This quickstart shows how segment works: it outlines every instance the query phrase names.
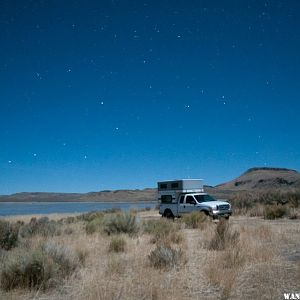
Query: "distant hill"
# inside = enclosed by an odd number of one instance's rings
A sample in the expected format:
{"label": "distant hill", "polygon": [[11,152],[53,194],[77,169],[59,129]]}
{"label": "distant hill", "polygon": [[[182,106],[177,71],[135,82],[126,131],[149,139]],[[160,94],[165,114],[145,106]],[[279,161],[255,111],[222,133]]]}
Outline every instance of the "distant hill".
{"label": "distant hill", "polygon": [[300,188],[300,174],[295,170],[288,169],[282,168],[268,168],[264,167],[262,168],[252,168],[248,170],[240,176],[233,180],[216,186],[215,188],[222,190],[260,190],[272,189],[291,190]]}
{"label": "distant hill", "polygon": [[295,170],[288,169],[282,168],[278,168],[256,167],[248,170],[244,173],[238,177],[226,183],[219,184],[214,187],[206,187],[205,191],[213,195],[218,198],[229,199],[237,193],[250,192],[254,192],[259,193],[272,191],[279,192],[300,192],[300,173]]}
{"label": "distant hill", "polygon": [[[275,168],[257,167],[248,170],[240,176],[226,183],[220,184],[216,186],[204,186],[204,190],[218,198],[229,199],[236,193],[247,192],[265,192],[269,191],[292,192],[296,191],[300,193],[300,173],[295,170],[280,168]],[[156,201],[156,188],[148,188],[141,190],[126,190],[104,191],[85,193],[35,193],[20,193],[0,196],[0,202],[33,202],[37,201],[44,202],[84,202],[88,201],[105,202],[126,202],[149,201]]]}

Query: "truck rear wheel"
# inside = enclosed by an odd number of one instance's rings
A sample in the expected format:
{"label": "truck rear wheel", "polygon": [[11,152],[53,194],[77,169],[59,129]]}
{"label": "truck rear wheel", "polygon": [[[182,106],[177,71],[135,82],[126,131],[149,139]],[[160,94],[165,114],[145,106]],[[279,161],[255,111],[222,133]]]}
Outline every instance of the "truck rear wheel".
{"label": "truck rear wheel", "polygon": [[169,219],[172,219],[170,218],[174,219],[174,216],[171,210],[167,209],[164,211],[164,212],[163,216]]}

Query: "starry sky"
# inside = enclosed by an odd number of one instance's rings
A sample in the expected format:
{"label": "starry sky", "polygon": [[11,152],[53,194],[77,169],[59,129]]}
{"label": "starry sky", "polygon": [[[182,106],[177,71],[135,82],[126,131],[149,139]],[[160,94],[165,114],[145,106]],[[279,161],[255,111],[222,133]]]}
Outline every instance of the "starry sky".
{"label": "starry sky", "polygon": [[157,180],[180,178],[203,178],[206,184],[214,185],[232,179],[253,166],[267,166],[300,169],[300,98],[300,1],[211,0],[147,1],[128,0],[74,1],[20,1],[0,0],[0,195],[24,191],[86,192],[113,189],[154,187]]}

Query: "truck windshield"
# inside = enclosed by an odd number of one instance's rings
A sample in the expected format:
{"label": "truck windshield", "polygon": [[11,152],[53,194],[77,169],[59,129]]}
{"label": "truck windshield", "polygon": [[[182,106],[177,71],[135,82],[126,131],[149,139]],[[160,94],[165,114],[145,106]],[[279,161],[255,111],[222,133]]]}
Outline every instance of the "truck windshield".
{"label": "truck windshield", "polygon": [[199,203],[203,202],[218,201],[212,197],[213,196],[207,195],[194,195],[194,196]]}

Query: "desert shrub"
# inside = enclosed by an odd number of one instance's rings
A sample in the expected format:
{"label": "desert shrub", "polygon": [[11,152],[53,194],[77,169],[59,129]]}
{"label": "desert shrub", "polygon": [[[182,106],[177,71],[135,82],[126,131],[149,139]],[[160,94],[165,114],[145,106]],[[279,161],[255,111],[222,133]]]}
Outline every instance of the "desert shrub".
{"label": "desert shrub", "polygon": [[1,248],[0,249],[0,265],[2,265],[5,260],[7,255],[7,251],[6,251]]}
{"label": "desert shrub", "polygon": [[132,234],[136,234],[138,231],[138,227],[135,216],[128,213],[119,213],[117,214],[113,214],[105,215],[104,220],[103,219],[104,225],[103,230],[108,234],[113,234],[126,233],[132,235]]}
{"label": "desert shrub", "polygon": [[206,213],[200,212],[195,211],[188,214],[183,215],[183,216],[181,219],[184,224],[185,222],[186,227],[189,228],[196,229],[194,228],[199,228],[203,229],[206,225],[207,219]]}
{"label": "desert shrub", "polygon": [[288,214],[288,209],[285,207],[281,205],[267,205],[264,210],[264,219],[268,219],[271,220],[284,217],[284,216]]}
{"label": "desert shrub", "polygon": [[61,233],[61,225],[53,220],[49,221],[48,217],[41,217],[43,218],[35,219],[37,218],[32,218],[29,223],[24,225],[20,227],[20,236],[24,238],[27,238],[32,236],[39,235],[46,237],[49,236],[53,236],[60,235]]}
{"label": "desert shrub", "polygon": [[91,221],[86,224],[85,229],[87,234],[91,234],[98,231],[102,231],[101,230],[103,227],[103,216],[105,215],[101,215],[96,218],[91,220]]}
{"label": "desert shrub", "polygon": [[65,277],[70,275],[80,264],[79,256],[71,249],[67,247],[51,241],[50,241],[33,249],[27,248],[26,249],[19,247],[9,252],[6,256],[0,272],[0,282],[1,288],[7,291],[17,288],[40,289],[44,290],[50,287],[52,287],[62,282]]}
{"label": "desert shrub", "polygon": [[295,210],[297,209],[291,209],[289,213],[289,219],[293,220],[298,219],[299,219],[299,215],[297,211]]}
{"label": "desert shrub", "polygon": [[183,238],[179,231],[180,228],[179,225],[167,219],[163,218],[162,219],[156,220],[149,220],[144,222],[143,225],[143,231],[148,234],[152,235],[151,242],[154,243],[162,243],[166,244],[171,243],[178,243],[182,242]]}
{"label": "desert shrub", "polygon": [[101,219],[104,215],[104,212],[97,211],[93,211],[91,212],[85,213],[80,215],[76,217],[77,219],[77,220],[89,222],[93,221],[95,219],[99,219],[97,218]]}
{"label": "desert shrub", "polygon": [[66,222],[67,224],[71,224],[76,222],[76,218],[72,216],[70,216],[66,218]]}
{"label": "desert shrub", "polygon": [[266,207],[262,204],[256,203],[248,212],[248,216],[253,217],[263,217],[264,213],[264,208]]}
{"label": "desert shrub", "polygon": [[42,247],[43,252],[52,258],[52,259],[57,266],[57,272],[58,272],[64,277],[71,274],[77,267],[79,264],[79,259],[78,255],[73,249],[68,247],[64,245],[59,244],[53,241],[47,241]]}
{"label": "desert shrub", "polygon": [[239,237],[240,235],[238,231],[232,231],[230,227],[229,222],[223,219],[221,219],[216,227],[214,234],[212,238],[209,243],[208,248],[211,250],[224,250],[229,246],[233,247],[235,245],[239,242]]}
{"label": "desert shrub", "polygon": [[6,221],[0,220],[0,248],[7,250],[9,250],[17,246],[18,240],[19,225],[17,224],[12,224]]}
{"label": "desert shrub", "polygon": [[290,202],[291,207],[296,208],[298,208],[300,205],[300,192],[296,192],[298,193],[290,193],[288,194],[289,200],[289,204]]}
{"label": "desert shrub", "polygon": [[238,192],[240,193],[235,194],[231,197],[230,202],[234,211],[234,214],[237,215],[243,215],[245,214],[255,206],[256,196],[255,194],[246,192]]}
{"label": "desert shrub", "polygon": [[115,236],[111,239],[108,250],[110,252],[124,252],[125,250],[126,244],[126,240],[121,236]]}
{"label": "desert shrub", "polygon": [[149,255],[148,257],[150,262],[150,265],[156,268],[171,268],[177,266],[182,262],[183,254],[182,250],[181,249],[177,250],[168,245],[158,245]]}
{"label": "desert shrub", "polygon": [[74,228],[68,227],[66,228],[65,228],[63,232],[65,235],[69,235],[73,234],[74,230],[72,229]]}
{"label": "desert shrub", "polygon": [[7,291],[18,287],[23,288],[40,288],[44,289],[47,285],[48,282],[53,275],[54,271],[53,265],[49,259],[45,255],[42,251],[36,250],[32,250],[16,249],[17,251],[11,252],[7,259],[4,263],[1,270],[1,275],[0,280],[1,288]]}
{"label": "desert shrub", "polygon": [[157,220],[149,220],[144,222],[143,225],[143,231],[148,234],[152,234],[154,236],[155,240],[158,240],[166,238],[175,228],[174,223],[166,219],[161,219]]}
{"label": "desert shrub", "polygon": [[107,214],[108,213],[112,214],[121,213],[122,212],[121,208],[117,207],[112,207],[114,208],[107,209],[103,211],[103,212]]}

